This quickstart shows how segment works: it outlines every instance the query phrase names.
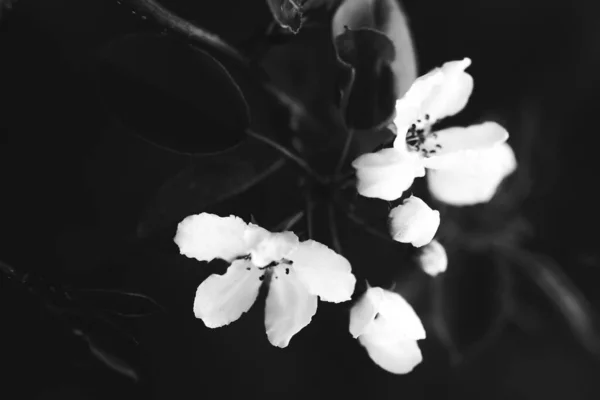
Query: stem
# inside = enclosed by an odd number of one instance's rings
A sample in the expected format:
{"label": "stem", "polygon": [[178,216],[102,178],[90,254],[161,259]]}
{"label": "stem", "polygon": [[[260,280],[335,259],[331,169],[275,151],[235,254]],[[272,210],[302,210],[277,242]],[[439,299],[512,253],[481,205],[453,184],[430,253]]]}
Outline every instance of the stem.
{"label": "stem", "polygon": [[350,210],[346,210],[346,216],[352,221],[361,227],[367,232],[386,241],[395,242],[389,234],[383,232],[377,228],[370,225],[370,224]]}
{"label": "stem", "polygon": [[305,198],[306,216],[307,234],[309,239],[312,239],[314,237],[313,222],[313,215],[314,201],[310,192],[310,188],[306,189],[305,187],[305,191],[304,196]]}
{"label": "stem", "polygon": [[329,181],[320,175],[310,167],[306,161],[301,158],[297,155],[293,153],[288,149],[278,143],[267,137],[248,129],[246,131],[247,135],[264,143],[267,144],[278,151],[283,155],[289,159],[294,162],[300,167],[309,175],[320,183],[325,184]]}
{"label": "stem", "polygon": [[343,166],[347,156],[348,155],[352,140],[353,139],[355,130],[350,128],[347,132],[346,138],[342,152],[335,170],[335,176],[337,177],[339,174]]}
{"label": "stem", "polygon": [[288,231],[292,229],[302,218],[305,214],[305,210],[301,210],[280,222],[274,229],[272,229],[273,232]]}
{"label": "stem", "polygon": [[338,254],[342,254],[342,248],[341,243],[339,238],[339,234],[335,217],[335,209],[332,202],[328,202],[328,215],[330,230],[332,238],[332,243],[334,248]]}
{"label": "stem", "polygon": [[355,69],[351,68],[350,76],[346,91],[340,107],[340,111],[343,125],[346,129],[347,133],[346,138],[342,152],[339,160],[335,170],[335,176],[337,176],[341,170],[348,154],[350,147],[354,134],[354,129],[348,129],[346,125],[346,114],[349,101],[350,95],[355,79]]}

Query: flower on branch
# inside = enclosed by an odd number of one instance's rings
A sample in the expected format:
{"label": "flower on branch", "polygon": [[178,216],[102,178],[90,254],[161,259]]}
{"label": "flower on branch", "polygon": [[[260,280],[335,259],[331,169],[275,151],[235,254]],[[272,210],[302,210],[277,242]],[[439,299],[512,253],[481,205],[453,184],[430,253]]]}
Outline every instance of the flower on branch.
{"label": "flower on branch", "polygon": [[[391,201],[399,198],[412,184],[415,178],[425,176],[425,168],[435,171],[429,185],[434,195],[442,200],[449,199],[465,204],[484,200],[494,193],[502,178],[511,170],[506,151],[496,149],[508,139],[508,132],[496,122],[487,122],[467,127],[455,127],[436,131],[432,129],[434,124],[444,118],[460,112],[466,105],[473,89],[473,78],[464,70],[472,63],[469,58],[458,61],[451,61],[417,79],[405,95],[396,102],[396,115],[394,121],[397,134],[393,147],[358,157],[353,163],[357,176],[357,190],[363,196]],[[487,168],[496,179],[486,180],[489,175],[478,180],[470,175],[466,176],[464,184],[444,184],[446,171],[458,182],[465,171],[471,171],[474,166]],[[481,151],[485,153],[495,151],[496,157],[480,156]],[[476,183],[485,181],[485,189],[481,189]]]}
{"label": "flower on branch", "polygon": [[194,313],[208,328],[217,328],[231,323],[248,311],[257,298],[261,284],[266,281],[270,282],[265,311],[265,325],[268,338],[272,345],[283,348],[289,344],[290,339],[310,322],[317,309],[317,297],[324,301],[337,303],[350,300],[357,280],[352,273],[350,263],[342,256],[322,244],[312,240],[301,242],[292,231],[272,233],[252,223],[247,224],[237,216],[222,217],[207,213],[189,216],[179,223],[174,241],[179,247],[181,254],[199,261],[210,261],[217,258],[231,263],[224,275],[213,274],[201,283],[197,290],[194,305]]}
{"label": "flower on branch", "polygon": [[371,359],[380,367],[392,373],[399,374],[405,374],[411,372],[422,360],[422,355],[416,340],[425,339],[426,334],[420,319],[411,306],[401,295],[378,287],[370,287],[354,306],[351,310],[349,330],[352,336],[358,339],[360,343],[367,351]]}

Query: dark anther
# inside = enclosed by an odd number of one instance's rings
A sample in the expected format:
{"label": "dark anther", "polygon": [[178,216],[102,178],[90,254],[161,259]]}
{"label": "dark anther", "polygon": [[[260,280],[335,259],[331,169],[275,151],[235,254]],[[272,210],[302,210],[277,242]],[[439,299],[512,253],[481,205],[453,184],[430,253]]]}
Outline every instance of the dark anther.
{"label": "dark anther", "polygon": [[285,259],[285,258],[281,260],[282,265],[283,264],[292,265],[293,263],[293,261],[291,260]]}
{"label": "dark anther", "polygon": [[261,281],[265,280],[264,279],[264,274],[260,276],[259,279]]}
{"label": "dark anther", "polygon": [[239,256],[234,260],[249,260],[251,259],[251,255],[249,254],[245,255]]}
{"label": "dark anther", "polygon": [[289,268],[286,268],[285,270],[287,275],[288,273],[289,275],[289,270],[290,272]]}
{"label": "dark anther", "polygon": [[248,271],[252,269],[249,267],[247,267],[246,270],[248,270]]}
{"label": "dark anther", "polygon": [[374,318],[374,319],[378,319],[380,315],[379,313],[376,313],[375,317]]}
{"label": "dark anther", "polygon": [[426,114],[425,116],[425,120],[429,120],[430,118],[429,114]]}
{"label": "dark anther", "polygon": [[443,147],[439,144],[435,144],[435,147],[439,149],[440,149]]}

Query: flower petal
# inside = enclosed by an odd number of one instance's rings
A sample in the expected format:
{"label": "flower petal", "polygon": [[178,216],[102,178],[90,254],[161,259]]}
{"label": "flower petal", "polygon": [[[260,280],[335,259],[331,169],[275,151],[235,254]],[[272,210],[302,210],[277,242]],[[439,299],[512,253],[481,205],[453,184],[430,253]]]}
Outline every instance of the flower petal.
{"label": "flower petal", "polygon": [[207,213],[188,216],[178,224],[176,235],[174,239],[180,250],[180,253],[190,258],[194,258],[200,261],[209,261],[218,258],[230,261],[241,255],[248,254],[250,249],[244,238],[244,233],[248,225],[240,218],[235,216],[223,217]]}
{"label": "flower petal", "polygon": [[364,335],[359,338],[359,342],[364,346],[373,362],[385,370],[395,374],[406,374],[412,371],[416,365],[422,362],[422,355],[416,341],[408,340],[400,340],[393,342],[380,343],[373,339],[368,335]]}
{"label": "flower petal", "polygon": [[461,127],[454,127],[435,132],[435,135],[431,135],[424,143],[423,148],[430,150],[436,150],[435,155],[425,159],[425,167],[432,169],[443,169],[452,168],[457,164],[459,164],[464,157],[469,157],[475,152],[491,148],[506,141],[509,135],[507,131],[500,125],[494,122],[486,122],[484,123],[470,126],[465,128]]}
{"label": "flower petal", "polygon": [[361,297],[353,306],[350,311],[350,322],[349,331],[354,338],[357,338],[364,333],[373,323],[377,314],[379,313],[380,304],[383,300],[383,289],[376,287],[369,287],[365,293]]}
{"label": "flower petal", "polygon": [[299,241],[298,237],[291,231],[282,232],[269,233],[253,247],[251,252],[252,262],[258,267],[263,267],[274,261],[279,261],[286,257],[298,247]]}
{"label": "flower petal", "polygon": [[436,68],[416,80],[406,94],[396,102],[396,114],[394,122],[400,135],[406,133],[411,124],[415,123],[417,119],[424,118],[427,113],[432,123],[447,116],[454,115],[464,108],[473,90],[473,80],[471,76],[463,71],[472,63],[470,59],[466,58],[459,61],[451,61],[446,63],[440,68]]}
{"label": "flower petal", "polygon": [[470,152],[464,155],[459,161],[455,161],[450,169],[430,170],[427,176],[429,190],[435,198],[449,205],[458,206],[471,205],[490,201],[496,193],[498,187],[506,176],[510,175],[516,169],[517,163],[514,153],[508,143],[502,143],[489,149],[477,152]]}
{"label": "flower petal", "polygon": [[260,278],[264,272],[255,267],[248,260],[235,260],[223,275],[212,274],[198,286],[194,303],[194,313],[196,317],[202,320],[207,327],[214,328],[226,325],[238,319],[243,313],[248,311],[256,299],[262,282]]}
{"label": "flower petal", "polygon": [[443,81],[440,85],[436,86],[434,90],[423,105],[423,108],[433,121],[436,121],[446,117],[454,115],[461,111],[466,105],[472,93],[474,85],[472,76],[464,71],[471,63],[470,58],[464,58],[463,60],[446,62],[441,68],[441,72],[443,75]]}
{"label": "flower petal", "polygon": [[418,259],[421,269],[430,276],[435,276],[447,270],[448,260],[446,252],[443,246],[438,241],[434,239],[430,243],[423,247]]}
{"label": "flower petal", "polygon": [[392,209],[389,215],[391,232],[394,240],[404,243],[410,243],[416,247],[420,247],[429,243],[433,238],[439,226],[440,220],[440,213],[436,210],[432,210],[427,204],[417,197],[412,196],[403,201],[404,203]]}
{"label": "flower petal", "polygon": [[401,197],[403,192],[411,186],[415,178],[424,176],[425,172],[421,158],[415,153],[404,151],[394,148],[389,148],[373,153],[368,153],[359,157],[353,162],[353,166],[356,170],[357,182],[357,190],[361,195],[371,198],[378,198],[390,201]]}
{"label": "flower petal", "polygon": [[310,294],[302,281],[297,277],[295,272],[292,268],[286,269],[281,265],[274,269],[266,302],[265,315],[265,322],[266,332],[269,340],[272,345],[282,348],[287,347],[291,338],[303,328],[309,324],[317,309],[317,296]]}
{"label": "flower petal", "polygon": [[321,243],[312,240],[308,240],[299,244],[298,248],[288,257],[293,263],[292,268],[295,272],[299,280],[301,280],[310,294],[317,295],[324,301],[337,303],[350,300],[355,287],[356,279],[351,270],[351,266],[347,259],[337,253]]}

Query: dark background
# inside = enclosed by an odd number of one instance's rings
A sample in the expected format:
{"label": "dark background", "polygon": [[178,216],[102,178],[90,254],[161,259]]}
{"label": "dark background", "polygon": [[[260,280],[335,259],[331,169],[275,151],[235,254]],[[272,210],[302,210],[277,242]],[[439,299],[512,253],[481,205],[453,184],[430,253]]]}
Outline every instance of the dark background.
{"label": "dark background", "polygon": [[[197,148],[227,146],[237,120],[244,120],[243,110],[217,110],[231,119],[226,129],[209,119],[204,103],[188,110],[178,104],[144,102],[145,92],[133,97],[106,69],[98,56],[106,44],[128,33],[172,33],[135,13],[127,3],[98,0],[19,0],[1,11],[0,42],[0,260],[34,276],[24,284],[0,274],[0,352],[2,399],[207,398],[326,398],[597,399],[600,368],[589,344],[597,339],[594,331],[578,325],[552,306],[569,302],[568,282],[555,284],[565,289],[562,303],[543,294],[540,283],[501,257],[460,244],[449,247],[450,261],[448,274],[435,282],[408,264],[399,272],[392,263],[406,252],[391,249],[348,223],[340,222],[342,242],[355,269],[374,285],[396,284],[420,313],[427,327],[436,325],[441,310],[447,329],[428,329],[428,339],[420,343],[425,359],[411,374],[396,377],[377,368],[347,332],[347,309],[322,302],[312,323],[283,350],[269,346],[263,327],[262,297],[247,315],[226,328],[210,330],[192,316],[192,303],[197,284],[223,266],[203,266],[179,255],[171,240],[174,225],[167,225],[150,240],[136,237],[138,223],[162,184],[188,165],[190,158],[150,145],[111,118],[115,111],[149,119],[160,129],[176,131],[191,127],[199,133]],[[498,235],[511,220],[527,221],[528,229],[519,246],[550,256],[591,304],[591,314],[600,307],[597,237],[598,210],[594,191],[597,184],[596,124],[599,99],[600,29],[596,20],[600,6],[590,1],[495,0],[417,1],[405,3],[422,73],[448,60],[471,57],[476,90],[460,122],[493,117],[508,128],[520,167],[493,205],[446,211],[448,220],[468,230],[483,227]],[[140,319],[119,319],[118,329],[85,315],[74,317],[46,306],[58,296],[47,288],[51,285],[117,289],[149,295],[167,310]],[[260,35],[272,19],[264,1],[196,2],[166,0],[162,4],[246,50],[253,35]],[[285,217],[302,196],[295,192],[294,168],[287,168],[242,195],[206,209],[216,213],[235,213],[248,219],[250,214],[271,227]],[[266,69],[293,76],[283,84],[327,99],[330,94],[321,83],[317,40],[309,30],[265,53]],[[245,92],[255,123],[276,136],[285,114]],[[110,364],[138,370],[139,382],[108,368],[90,354],[88,343],[72,333],[74,325],[85,330],[110,357]],[[224,99],[218,88],[194,81],[189,68],[190,91]],[[85,299],[94,305],[130,307],[126,300],[110,297]],[[161,109],[176,122],[171,125],[151,116]],[[124,57],[108,52],[113,63]],[[257,159],[273,156],[257,152]]]}

